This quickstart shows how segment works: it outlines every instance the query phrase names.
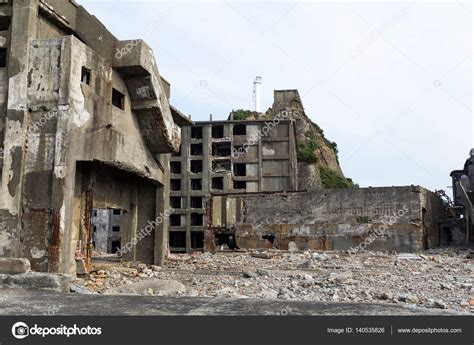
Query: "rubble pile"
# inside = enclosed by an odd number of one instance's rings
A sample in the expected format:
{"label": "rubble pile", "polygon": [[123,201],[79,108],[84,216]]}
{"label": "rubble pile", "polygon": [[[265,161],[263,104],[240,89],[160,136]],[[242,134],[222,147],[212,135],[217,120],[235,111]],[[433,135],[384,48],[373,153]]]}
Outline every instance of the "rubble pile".
{"label": "rubble pile", "polygon": [[460,313],[474,313],[474,263],[470,250],[442,249],[427,252],[421,255],[413,254],[394,254],[378,252],[364,252],[353,255],[343,252],[315,252],[293,253],[274,250],[247,252],[230,252],[179,254],[171,255],[165,267],[151,266],[134,263],[96,264],[96,269],[88,279],[77,279],[76,291],[86,290],[90,293],[122,293],[152,295],[235,298],[253,298],[339,302],[402,303],[415,307],[448,309]]}

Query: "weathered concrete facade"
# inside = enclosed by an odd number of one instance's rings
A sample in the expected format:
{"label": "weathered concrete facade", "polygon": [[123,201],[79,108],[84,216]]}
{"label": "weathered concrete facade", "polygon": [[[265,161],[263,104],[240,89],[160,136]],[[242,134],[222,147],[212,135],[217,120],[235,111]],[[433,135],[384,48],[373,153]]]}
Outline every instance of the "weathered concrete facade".
{"label": "weathered concrete facade", "polygon": [[[0,71],[0,104],[2,111],[2,172],[0,190],[0,257],[28,257],[34,270],[70,273],[75,274],[77,257],[90,258],[92,243],[91,215],[93,208],[121,209],[126,226],[123,231],[122,244],[132,241],[138,230],[169,208],[169,154],[178,150],[180,143],[180,129],[175,122],[187,122],[176,112],[172,112],[169,103],[169,85],[161,78],[151,50],[143,41],[119,41],[94,17],[72,1],[17,0],[0,2],[0,23],[11,23],[7,30],[1,32],[8,62]],[[163,262],[167,246],[167,218],[151,234],[126,254],[126,258],[158,263]]]}
{"label": "weathered concrete facade", "polygon": [[270,120],[196,122],[194,126],[183,127],[181,152],[171,157],[171,204],[175,210],[170,222],[170,247],[172,251],[181,251],[202,250],[204,246],[204,232],[206,225],[206,203],[211,193],[259,192],[278,191],[293,191],[297,189],[296,143],[294,121],[279,118],[273,125]]}
{"label": "weathered concrete facade", "polygon": [[325,189],[303,192],[281,193],[266,193],[214,195],[209,206],[209,225],[206,231],[206,244],[212,244],[206,249],[213,250],[214,234],[221,232],[235,235],[237,246],[241,248],[269,248],[273,247],[286,250],[290,241],[295,242],[299,249],[328,250],[357,250],[361,248],[371,250],[383,250],[403,252],[416,252],[439,245],[440,231],[438,224],[444,217],[443,203],[435,194],[423,188],[415,186],[399,187],[346,189]]}
{"label": "weathered concrete facade", "polygon": [[447,234],[445,242],[450,243],[466,243],[466,244],[474,242],[474,157],[474,148],[470,150],[468,159],[466,161],[462,170],[455,170],[451,172],[453,192],[453,202],[451,206],[451,214],[445,225],[446,225],[446,234]]}

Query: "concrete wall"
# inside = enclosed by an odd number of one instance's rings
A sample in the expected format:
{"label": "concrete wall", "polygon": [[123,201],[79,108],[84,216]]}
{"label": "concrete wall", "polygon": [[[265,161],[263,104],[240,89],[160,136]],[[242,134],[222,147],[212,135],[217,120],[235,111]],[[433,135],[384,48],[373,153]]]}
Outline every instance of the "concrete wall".
{"label": "concrete wall", "polygon": [[438,197],[424,188],[411,186],[399,187],[321,190],[305,192],[285,193],[261,193],[223,196],[226,200],[222,201],[219,196],[213,197],[209,212],[212,216],[212,222],[206,231],[206,243],[210,244],[208,249],[212,250],[215,234],[227,231],[233,233],[240,248],[274,247],[287,250],[289,241],[294,241],[300,249],[333,250],[349,250],[368,240],[363,247],[372,250],[385,250],[403,252],[417,252],[426,247],[438,246],[439,242],[439,229],[437,224],[444,216],[442,202]]}

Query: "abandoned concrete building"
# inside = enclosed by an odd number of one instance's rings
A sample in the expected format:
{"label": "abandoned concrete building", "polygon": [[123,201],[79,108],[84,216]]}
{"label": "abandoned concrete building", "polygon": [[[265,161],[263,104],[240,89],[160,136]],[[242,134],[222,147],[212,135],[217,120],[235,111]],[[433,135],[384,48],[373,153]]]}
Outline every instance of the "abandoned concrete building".
{"label": "abandoned concrete building", "polygon": [[292,191],[297,189],[296,145],[294,121],[289,119],[280,119],[274,123],[263,120],[239,121],[220,121],[196,122],[194,126],[187,126],[182,128],[182,143],[180,152],[173,155],[170,164],[171,173],[170,186],[170,204],[175,209],[170,218],[169,238],[170,250],[176,252],[204,249],[204,235],[207,222],[206,215],[206,205],[211,193],[245,193],[279,191]]}
{"label": "abandoned concrete building", "polygon": [[[73,1],[57,0],[0,1],[0,100],[2,107],[1,146],[0,251],[0,257],[21,257],[30,259],[33,270],[75,274],[77,265],[87,269],[94,241],[103,251],[112,252],[136,236],[136,232],[169,208],[169,156],[180,149],[180,125],[191,123],[189,119],[169,105],[170,86],[160,75],[151,49],[141,40],[119,41],[94,17]],[[167,223],[166,218],[151,234],[124,255],[125,259],[162,264],[167,250]],[[110,223],[98,222],[110,217]],[[99,226],[112,228],[111,233]],[[92,225],[97,220],[95,235]]]}
{"label": "abandoned concrete building", "polygon": [[448,199],[448,212],[446,221],[443,224],[444,231],[443,244],[449,245],[451,244],[470,243],[474,242],[474,157],[474,148],[469,151],[469,156],[464,165],[463,169],[459,170],[455,170],[451,172],[453,193],[453,201]]}
{"label": "abandoned concrete building", "polygon": [[[305,111],[297,90],[275,90],[274,95],[274,104],[265,114],[252,112],[232,112],[227,121],[198,122],[183,129],[181,150],[171,158],[171,205],[176,209],[170,221],[170,250],[177,252],[200,250],[277,248],[288,250],[292,241],[298,250],[350,250],[356,248],[380,250],[415,252],[440,245],[439,223],[444,219],[445,211],[443,202],[436,194],[417,186],[377,188],[356,188],[330,189],[298,181],[302,167],[299,161],[301,147],[294,138],[306,135],[311,122],[300,114]],[[266,135],[260,135],[264,126],[283,113],[286,118],[276,126],[268,129]],[[321,161],[336,171],[339,166],[327,152],[323,152]],[[309,190],[298,190],[298,185],[309,186]],[[250,141],[252,145],[241,147]]]}

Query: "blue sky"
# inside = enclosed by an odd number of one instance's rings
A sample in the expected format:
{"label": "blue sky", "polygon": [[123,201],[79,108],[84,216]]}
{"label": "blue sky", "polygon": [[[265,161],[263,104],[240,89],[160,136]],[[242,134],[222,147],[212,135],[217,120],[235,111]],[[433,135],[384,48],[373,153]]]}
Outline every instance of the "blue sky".
{"label": "blue sky", "polygon": [[212,113],[214,119],[225,119],[232,109],[252,109],[252,81],[257,74],[263,77],[262,109],[271,107],[274,89],[299,89],[308,116],[323,128],[327,137],[338,144],[343,171],[362,186],[422,185],[430,189],[445,189],[450,183],[449,172],[462,167],[470,148],[474,146],[472,104],[472,6],[467,2],[347,2],[253,2],[113,1],[78,0],[120,39],[144,38],[153,49],[161,73],[172,85],[171,103],[196,120],[207,120]]}

